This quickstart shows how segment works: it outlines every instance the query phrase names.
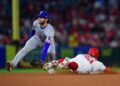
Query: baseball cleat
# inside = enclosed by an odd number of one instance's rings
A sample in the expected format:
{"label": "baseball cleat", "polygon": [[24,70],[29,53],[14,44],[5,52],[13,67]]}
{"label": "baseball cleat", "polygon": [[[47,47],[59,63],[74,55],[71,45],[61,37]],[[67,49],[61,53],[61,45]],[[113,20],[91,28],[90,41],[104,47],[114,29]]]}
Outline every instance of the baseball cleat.
{"label": "baseball cleat", "polygon": [[13,67],[10,61],[8,61],[6,65],[8,65],[6,67],[8,71],[11,71]]}
{"label": "baseball cleat", "polygon": [[33,59],[30,64],[34,67],[38,67],[43,68],[44,62],[39,61],[35,59]]}

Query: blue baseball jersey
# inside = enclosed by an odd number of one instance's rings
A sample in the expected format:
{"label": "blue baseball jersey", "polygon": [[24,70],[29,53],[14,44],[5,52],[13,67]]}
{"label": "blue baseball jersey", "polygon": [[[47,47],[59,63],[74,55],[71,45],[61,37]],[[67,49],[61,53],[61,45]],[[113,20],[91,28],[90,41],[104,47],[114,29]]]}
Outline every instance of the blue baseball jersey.
{"label": "blue baseball jersey", "polygon": [[40,26],[39,19],[38,19],[34,21],[33,24],[33,28],[35,31],[35,35],[37,35],[43,43],[44,42],[47,41],[45,42],[50,42],[50,43],[54,42],[54,38],[55,32],[52,25],[50,24],[48,24],[45,28],[41,28]]}

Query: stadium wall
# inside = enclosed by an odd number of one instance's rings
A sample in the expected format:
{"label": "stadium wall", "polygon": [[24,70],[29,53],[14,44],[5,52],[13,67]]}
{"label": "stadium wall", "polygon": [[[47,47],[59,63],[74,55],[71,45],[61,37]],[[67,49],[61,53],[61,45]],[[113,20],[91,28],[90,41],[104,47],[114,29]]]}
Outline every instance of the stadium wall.
{"label": "stadium wall", "polygon": [[[120,48],[115,48],[105,47],[103,48],[99,48],[100,50],[100,56],[99,60],[103,62],[105,65],[110,66],[120,66],[120,52],[119,54]],[[56,55],[56,59],[63,58],[67,56],[69,56],[71,58],[77,55],[78,54],[83,53],[81,54],[86,54],[91,47],[92,46],[80,46],[75,48],[71,48],[67,46],[57,46],[56,49],[56,53],[57,51]],[[13,59],[17,51],[17,48],[13,45],[7,45],[5,46],[0,46],[0,68],[5,68],[6,64],[6,61],[11,60]],[[23,62],[29,62],[34,58],[39,59],[40,53],[41,52],[40,48],[38,48],[34,50],[27,54],[23,60],[25,61]],[[47,58],[46,60],[48,60]]]}

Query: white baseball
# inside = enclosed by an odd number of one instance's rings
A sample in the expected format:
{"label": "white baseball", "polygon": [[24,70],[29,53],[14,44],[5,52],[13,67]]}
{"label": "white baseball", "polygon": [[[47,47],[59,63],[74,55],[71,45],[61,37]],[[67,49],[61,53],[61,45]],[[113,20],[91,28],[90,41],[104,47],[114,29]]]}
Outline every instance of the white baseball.
{"label": "white baseball", "polygon": [[53,68],[49,68],[51,69],[48,69],[48,73],[51,74],[55,74],[55,70]]}

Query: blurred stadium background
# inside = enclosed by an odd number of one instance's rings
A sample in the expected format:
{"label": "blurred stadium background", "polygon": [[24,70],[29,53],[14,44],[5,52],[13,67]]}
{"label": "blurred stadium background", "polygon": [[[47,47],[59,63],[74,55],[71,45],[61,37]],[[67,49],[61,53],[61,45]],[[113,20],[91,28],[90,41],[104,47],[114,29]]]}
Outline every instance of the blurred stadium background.
{"label": "blurred stadium background", "polygon": [[[30,37],[32,23],[38,16],[39,11],[42,10],[46,10],[49,12],[50,16],[50,21],[55,28],[56,33],[55,37],[56,45],[56,59],[63,57],[68,56],[72,57],[79,53],[87,53],[88,49],[92,47],[98,47],[100,50],[100,58],[99,58],[105,65],[114,66],[120,66],[120,52],[119,54],[120,48],[120,1],[118,0],[0,0],[0,68],[5,68],[6,64],[6,61],[9,60],[13,59],[18,50],[22,48],[26,42]],[[37,48],[25,56],[24,60],[25,62],[29,62],[34,58],[39,58],[40,53],[40,49],[38,48]],[[24,62],[21,63],[24,64]]]}

